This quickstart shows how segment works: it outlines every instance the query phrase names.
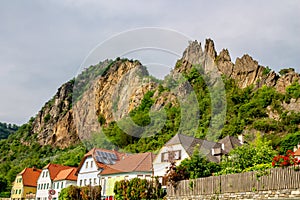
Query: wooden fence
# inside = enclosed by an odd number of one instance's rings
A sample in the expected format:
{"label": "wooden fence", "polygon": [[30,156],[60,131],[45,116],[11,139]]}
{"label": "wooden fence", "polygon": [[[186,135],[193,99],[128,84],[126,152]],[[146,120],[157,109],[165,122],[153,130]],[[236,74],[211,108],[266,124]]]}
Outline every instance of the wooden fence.
{"label": "wooden fence", "polygon": [[224,175],[220,176],[214,176],[205,178],[201,178],[193,180],[188,180],[180,181],[175,190],[172,186],[168,186],[167,191],[168,196],[184,196],[203,195],[207,195],[227,193],[251,192],[258,191],[280,190],[285,189],[300,189],[300,171],[298,171],[293,168],[275,168],[261,172],[249,172],[237,174]]}

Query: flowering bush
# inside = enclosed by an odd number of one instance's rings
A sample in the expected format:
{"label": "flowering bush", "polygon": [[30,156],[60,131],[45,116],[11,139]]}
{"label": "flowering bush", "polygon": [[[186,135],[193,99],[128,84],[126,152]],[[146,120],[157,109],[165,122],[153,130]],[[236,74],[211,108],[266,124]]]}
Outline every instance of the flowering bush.
{"label": "flowering bush", "polygon": [[278,155],[273,158],[272,165],[274,167],[285,167],[298,165],[300,164],[300,160],[299,160],[294,156],[294,152],[290,150],[289,149],[286,153],[286,155]]}

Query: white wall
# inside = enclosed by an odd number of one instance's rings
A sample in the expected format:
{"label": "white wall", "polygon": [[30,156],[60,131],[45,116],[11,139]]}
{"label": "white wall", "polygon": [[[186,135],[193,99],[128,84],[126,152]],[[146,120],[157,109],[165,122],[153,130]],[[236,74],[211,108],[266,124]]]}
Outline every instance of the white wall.
{"label": "white wall", "polygon": [[62,189],[67,187],[71,185],[76,185],[77,182],[75,181],[65,180],[61,180],[59,181],[53,181],[53,184],[52,189],[56,190],[55,191],[55,195],[52,196],[52,198],[53,200],[57,200],[60,193]]}
{"label": "white wall", "polygon": [[170,162],[162,162],[161,159],[161,155],[166,152],[171,151],[181,150],[181,159],[176,161],[176,165],[179,165],[183,159],[189,158],[189,156],[185,150],[180,143],[175,145],[169,146],[165,146],[160,150],[158,155],[156,157],[153,162],[154,174],[154,176],[159,176],[161,177],[165,175],[168,167],[170,166]]}
{"label": "white wall", "polygon": [[[99,178],[96,176],[98,175],[100,171],[99,171],[97,166],[92,156],[85,158],[85,161],[79,171],[77,181],[77,186],[81,186],[89,185],[91,179],[91,185],[94,186],[99,185]],[[93,163],[91,166],[91,162]],[[81,182],[81,185],[80,184]]]}
{"label": "white wall", "polygon": [[37,182],[37,186],[36,199],[39,200],[47,200],[49,195],[48,193],[49,191],[52,187],[52,182],[50,177],[49,170],[47,169],[43,169],[39,177]]}

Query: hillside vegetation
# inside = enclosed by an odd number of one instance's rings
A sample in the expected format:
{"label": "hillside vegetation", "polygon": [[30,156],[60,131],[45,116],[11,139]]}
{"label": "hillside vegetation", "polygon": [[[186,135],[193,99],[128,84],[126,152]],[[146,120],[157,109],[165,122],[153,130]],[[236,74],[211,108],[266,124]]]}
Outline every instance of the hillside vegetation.
{"label": "hillside vegetation", "polygon": [[15,132],[18,128],[18,126],[14,124],[9,124],[0,122],[0,140],[3,139],[9,138],[8,137],[9,135]]}
{"label": "hillside vegetation", "polygon": [[[73,79],[60,89],[53,99],[46,104],[36,117],[31,119],[14,133],[10,134],[7,139],[0,140],[0,196],[8,196],[13,181],[17,173],[26,167],[36,167],[41,168],[50,162],[72,166],[77,166],[89,147],[98,146],[104,148],[113,148],[118,147],[122,151],[133,152],[145,152],[149,151],[156,152],[171,138],[180,131],[185,134],[194,136],[198,138],[207,138],[212,118],[217,115],[210,104],[217,98],[221,98],[218,93],[211,94],[205,76],[192,64],[188,69],[180,70],[188,65],[179,60],[174,69],[179,70],[192,87],[198,102],[197,114],[199,117],[198,126],[190,128],[192,121],[187,120],[184,128],[180,129],[182,118],[188,116],[182,116],[180,101],[168,99],[172,95],[170,89],[175,85],[168,75],[163,81],[156,82],[153,87],[141,96],[139,104],[129,111],[128,116],[138,125],[142,127],[152,123],[149,113],[151,107],[161,99],[165,100],[163,108],[166,114],[166,120],[161,129],[154,133],[151,128],[145,135],[152,135],[148,137],[136,137],[127,134],[120,128],[119,123],[126,123],[125,118],[115,121],[108,121],[103,113],[98,113],[98,125],[102,127],[102,135],[96,134],[92,139],[93,143],[74,143],[70,146],[54,146],[61,141],[51,144],[51,140],[40,141],[39,138],[45,133],[53,132],[55,126],[59,120],[63,121],[60,126],[69,126],[63,129],[66,136],[70,136],[69,130],[74,130],[75,125],[71,128],[70,124],[73,120],[72,111],[73,104],[86,97],[84,92],[90,91],[91,83],[83,77],[88,77],[96,80],[98,75],[103,73],[107,76],[100,81],[111,80],[119,77],[106,77],[112,74],[110,66],[113,66],[113,70],[118,70],[118,64],[122,65],[124,74],[127,66],[134,68],[139,62],[117,59],[113,61],[107,61],[108,67],[103,69],[98,69],[99,65],[92,66],[84,71],[77,82],[78,89],[76,94],[72,94]],[[300,142],[300,110],[299,106],[300,96],[300,85],[297,79],[287,87],[280,86],[280,93],[276,88],[266,84],[261,84],[258,79],[259,85],[251,84],[241,87],[240,81],[227,76],[223,73],[222,78],[225,87],[227,107],[224,126],[215,132],[215,137],[208,139],[218,140],[228,135],[236,136],[242,133],[247,141],[253,141],[258,132],[264,140],[269,141],[274,150],[278,153],[285,153],[287,149],[291,149]],[[282,70],[280,75],[276,75],[267,68],[259,67],[263,77],[279,76],[283,77],[293,69]],[[219,57],[215,58],[220,62],[225,59]],[[243,60],[251,60],[248,55]],[[72,136],[75,142],[75,130]],[[160,122],[154,118],[154,123]],[[55,112],[55,116],[48,115]],[[52,134],[45,137],[51,138]],[[93,75],[95,69],[97,73]]]}

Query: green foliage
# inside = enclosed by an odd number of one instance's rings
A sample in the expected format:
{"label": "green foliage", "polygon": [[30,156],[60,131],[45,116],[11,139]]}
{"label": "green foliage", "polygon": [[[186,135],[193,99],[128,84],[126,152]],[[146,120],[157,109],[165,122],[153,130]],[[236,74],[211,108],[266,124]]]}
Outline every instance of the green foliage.
{"label": "green foliage", "polygon": [[182,60],[180,59],[179,61],[178,59],[175,65],[175,69],[180,68],[182,65]]}
{"label": "green foliage", "polygon": [[105,119],[104,115],[100,114],[98,116],[98,123],[99,121],[100,125],[104,125],[106,123],[106,119]]}
{"label": "green foliage", "polygon": [[280,148],[279,147],[279,152],[282,156],[284,154],[289,150],[294,150],[292,149],[300,143],[300,132],[295,132],[297,133],[292,133],[288,134],[281,140],[279,144]]}
{"label": "green foliage", "polygon": [[296,99],[300,98],[300,85],[298,81],[295,81],[295,82],[286,88],[287,98],[290,98],[288,99],[292,98]]}
{"label": "green foliage", "polygon": [[279,72],[280,75],[282,76],[290,72],[294,72],[296,70],[293,68],[289,68],[287,69],[281,69]]}
{"label": "green foliage", "polygon": [[15,132],[19,127],[17,125],[13,124],[1,123],[0,121],[0,140],[2,139],[6,139],[9,135]]}
{"label": "green foliage", "polygon": [[149,181],[144,179],[134,178],[135,179],[118,181],[115,183],[114,190],[115,196],[114,196],[116,200],[127,200],[154,199],[162,199],[165,195],[164,191],[162,189],[161,185],[158,180],[158,179],[153,180],[155,181]]}
{"label": "green foliage", "polygon": [[73,199],[80,200],[86,200],[97,199],[101,199],[101,186],[87,187],[80,187],[71,185],[69,187],[62,189],[59,195],[59,200],[75,200]]}
{"label": "green foliage", "polygon": [[6,179],[6,178],[1,175],[0,176],[0,196],[1,198],[1,193],[6,191],[8,187],[8,183]]}
{"label": "green foliage", "polygon": [[270,144],[270,141],[268,141],[260,136],[260,134],[257,134],[256,139],[253,143],[248,144],[244,144],[243,146],[238,147],[230,152],[228,157],[224,157],[222,158],[221,167],[222,169],[219,174],[237,173],[245,171],[255,170],[259,167],[257,166],[259,165],[266,167],[262,164],[267,164],[266,166],[272,162],[272,159],[276,153]]}
{"label": "green foliage", "polygon": [[220,170],[220,168],[218,164],[211,162],[208,161],[207,158],[200,153],[196,147],[191,158],[190,158],[183,160],[179,166],[178,165],[178,169],[180,169],[182,168],[186,170],[186,179],[194,179],[202,177],[207,177],[212,175]]}
{"label": "green foliage", "polygon": [[271,71],[271,69],[267,66],[266,66],[263,71],[263,75],[266,75],[270,73]]}
{"label": "green foliage", "polygon": [[47,113],[44,117],[44,123],[47,123],[51,118],[51,117],[50,113]]}
{"label": "green foliage", "polygon": [[84,156],[86,152],[86,148],[84,146],[80,145],[76,147],[71,147],[67,149],[61,150],[61,152],[57,152],[59,153],[53,158],[52,163],[54,163],[69,166],[77,167],[81,160]]}

